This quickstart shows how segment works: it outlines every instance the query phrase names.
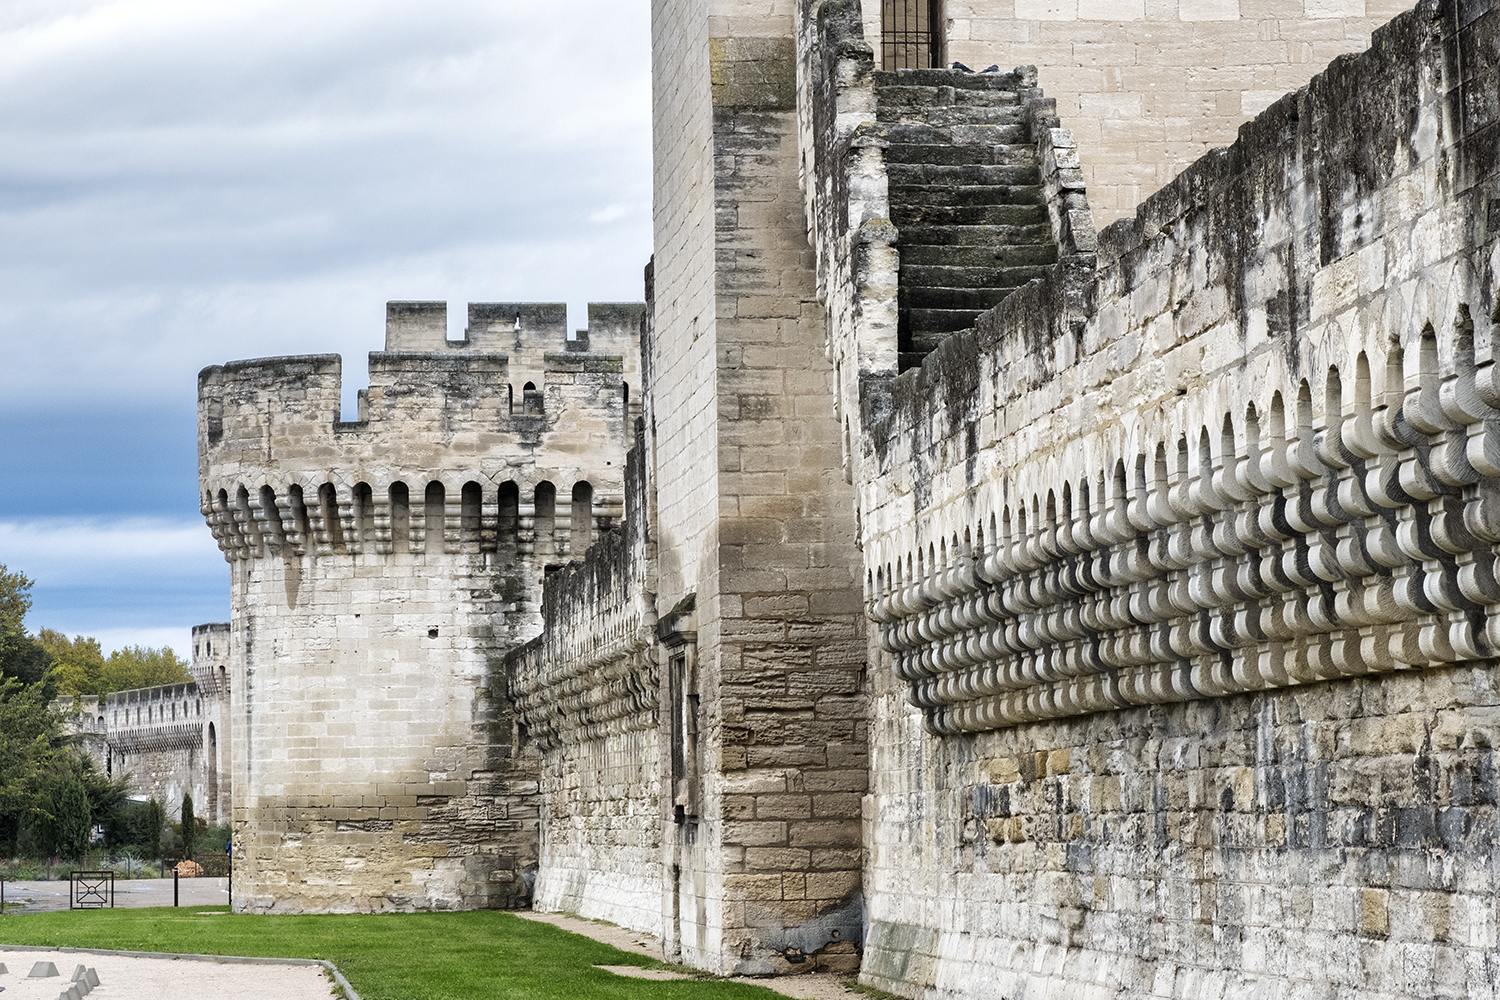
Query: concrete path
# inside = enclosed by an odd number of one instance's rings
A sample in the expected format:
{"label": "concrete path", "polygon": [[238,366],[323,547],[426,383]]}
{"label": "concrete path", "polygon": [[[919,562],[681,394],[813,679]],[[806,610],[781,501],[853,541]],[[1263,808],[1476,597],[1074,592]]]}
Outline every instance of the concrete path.
{"label": "concrete path", "polygon": [[[654,936],[607,923],[593,921],[571,915],[530,911],[514,911],[515,916],[552,925],[624,950],[659,960],[662,956],[662,942]],[[831,973],[805,973],[778,977],[732,977],[729,981],[756,985],[798,1000],[860,1000],[860,996],[842,985],[843,976]],[[626,966],[599,966],[607,971],[634,978],[665,979],[688,979],[692,976],[661,970],[647,970]]]}
{"label": "concrete path", "polygon": [[[5,915],[65,910],[69,908],[69,881],[42,881],[4,882]],[[150,879],[116,880],[114,904],[116,908],[173,906],[173,879]],[[204,905],[227,905],[229,901],[228,878],[199,877],[179,879],[179,904],[183,906]],[[23,904],[21,908],[12,909],[17,902]]]}

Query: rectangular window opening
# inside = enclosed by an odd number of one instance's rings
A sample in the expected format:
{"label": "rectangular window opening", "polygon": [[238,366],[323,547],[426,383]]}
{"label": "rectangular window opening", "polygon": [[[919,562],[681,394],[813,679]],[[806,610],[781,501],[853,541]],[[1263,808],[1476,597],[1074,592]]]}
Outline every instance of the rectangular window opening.
{"label": "rectangular window opening", "polygon": [[881,68],[888,71],[900,69],[937,68],[942,67],[942,23],[941,0],[882,0]]}

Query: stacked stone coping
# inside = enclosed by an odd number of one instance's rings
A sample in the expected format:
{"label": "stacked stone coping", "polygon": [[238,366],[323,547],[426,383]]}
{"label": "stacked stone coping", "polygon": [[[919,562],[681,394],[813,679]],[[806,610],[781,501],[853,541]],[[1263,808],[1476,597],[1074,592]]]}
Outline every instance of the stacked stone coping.
{"label": "stacked stone coping", "polygon": [[[1344,59],[1245,126],[1236,145],[1206,157],[1101,238],[1099,262],[1076,256],[982,317],[976,332],[951,338],[918,369],[893,382],[891,406],[865,424],[862,491],[870,614],[930,728],[946,735],[1142,704],[1163,703],[1493,657],[1500,644],[1494,559],[1500,545],[1500,383],[1494,378],[1488,184],[1495,125],[1461,103],[1496,70],[1490,55],[1455,64],[1434,3],[1379,30],[1369,53]],[[1465,29],[1473,40],[1491,29],[1489,17]]]}
{"label": "stacked stone coping", "polygon": [[[471,303],[467,340],[446,341],[446,307],[443,303],[393,302],[387,306],[387,350],[370,354],[371,387],[360,395],[360,421],[340,422],[341,360],[338,355],[309,355],[245,361],[207,368],[200,375],[200,459],[203,513],[228,562],[274,553],[333,555],[334,551],[390,553],[400,540],[392,538],[393,485],[408,487],[407,545],[414,552],[426,546],[426,499],[433,483],[442,486],[444,550],[495,549],[504,488],[514,487],[521,530],[533,528],[538,487],[555,487],[556,558],[564,562],[571,551],[567,525],[575,485],[593,487],[594,530],[605,530],[623,511],[615,474],[589,466],[594,455],[624,455],[627,359],[639,356],[628,341],[632,322],[637,337],[644,305],[591,304],[590,316],[601,328],[565,341],[562,304]],[[506,345],[542,364],[540,389],[515,392]],[[433,424],[437,433],[412,433],[413,419]],[[360,485],[370,488],[367,512],[354,495]],[[616,355],[577,349],[597,345],[620,349]],[[480,490],[466,500],[465,487]]]}
{"label": "stacked stone coping", "polygon": [[660,675],[655,652],[656,608],[652,573],[653,555],[646,523],[645,430],[638,420],[635,443],[626,461],[626,515],[621,527],[602,536],[579,561],[546,579],[543,590],[541,635],[507,656],[507,675],[512,699],[531,739],[543,750],[657,726]]}
{"label": "stacked stone coping", "polygon": [[[866,40],[861,5],[855,0],[802,0],[797,27],[799,78],[799,147],[810,240],[815,250],[819,299],[826,308],[826,350],[839,369],[839,419],[844,428],[845,470],[851,481],[864,426],[885,421],[890,403],[889,381],[898,373],[899,230],[890,220],[889,180],[883,151],[889,144],[879,121],[873,49]],[[1057,117],[1056,104],[1039,90],[1036,66],[1023,66],[1004,76],[1021,101],[1029,136],[1036,145],[1043,196],[1061,266],[1092,265],[1097,243],[1075,140]],[[925,70],[917,74],[933,81],[962,70]]]}
{"label": "stacked stone coping", "polygon": [[134,754],[202,747],[204,725],[208,720],[203,711],[203,697],[196,681],[177,684],[114,692],[106,696],[104,712],[111,750]]}

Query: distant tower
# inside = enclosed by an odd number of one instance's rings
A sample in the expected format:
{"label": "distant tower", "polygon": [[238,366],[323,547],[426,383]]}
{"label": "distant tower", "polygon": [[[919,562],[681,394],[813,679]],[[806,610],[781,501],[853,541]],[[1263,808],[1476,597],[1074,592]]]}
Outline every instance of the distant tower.
{"label": "distant tower", "polygon": [[192,631],[192,656],[191,671],[204,707],[204,719],[202,741],[203,795],[195,801],[199,813],[215,825],[228,822],[231,814],[230,735],[227,724],[230,718],[231,695],[228,671],[231,625],[227,623],[212,623],[195,626]]}
{"label": "distant tower", "polygon": [[564,564],[621,514],[627,426],[639,395],[638,345],[644,305],[590,305],[589,329],[568,337],[564,305],[471,304],[465,340],[449,342],[443,303],[390,303],[385,351],[370,354],[370,389],[360,393],[358,421],[340,422],[341,361],[337,355],[282,357],[210,367],[199,376],[200,496],[203,512],[231,568],[230,682],[235,862],[232,897],[236,911],[352,911],[505,907],[526,903],[536,851],[536,762],[523,748],[511,716],[499,654],[539,632],[540,582],[547,569]]}

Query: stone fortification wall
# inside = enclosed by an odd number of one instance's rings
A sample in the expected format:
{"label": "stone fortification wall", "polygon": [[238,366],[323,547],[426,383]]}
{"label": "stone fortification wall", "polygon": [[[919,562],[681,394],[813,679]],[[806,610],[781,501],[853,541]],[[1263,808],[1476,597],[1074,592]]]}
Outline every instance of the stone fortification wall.
{"label": "stone fortification wall", "polygon": [[113,776],[130,775],[130,794],[158,799],[173,816],[185,793],[192,794],[197,815],[212,824],[228,823],[230,814],[229,747],[227,736],[229,697],[228,663],[230,628],[228,622],[194,626],[191,670],[196,682],[110,693],[105,699],[58,699],[52,707],[62,713],[74,746],[92,757],[99,771]]}
{"label": "stone fortification wall", "polygon": [[[1082,166],[1099,226],[1134,213],[1137,204],[1210,149],[1233,141],[1238,127],[1286,93],[1300,87],[1337,55],[1365,50],[1376,28],[1411,6],[1406,0],[997,0],[944,0],[945,62],[957,60],[977,69],[992,65],[1036,64],[1042,83],[1076,133],[1082,152]],[[879,4],[866,0],[877,26]]]}
{"label": "stone fortification wall", "polygon": [[110,774],[113,762],[109,752],[106,721],[96,698],[78,699],[63,697],[54,699],[48,707],[62,716],[64,728],[74,749],[90,759],[99,773]]}
{"label": "stone fortification wall", "polygon": [[[592,335],[567,339],[560,307],[504,304],[471,305],[467,340],[448,342],[441,307],[430,303],[391,303],[385,351],[373,354],[358,422],[339,422],[340,363],[337,355],[271,359],[205,369],[200,378],[200,474],[205,515],[231,566],[234,827],[239,851],[232,894],[237,910],[365,910],[514,906],[529,898],[526,872],[535,866],[536,763],[518,744],[499,656],[539,631],[540,580],[547,568],[563,565],[620,516],[627,401],[624,357],[581,351]],[[595,312],[618,322],[626,306]],[[509,353],[522,343],[514,373]]]}
{"label": "stone fortification wall", "polygon": [[1364,995],[1492,995],[1495,787],[1492,741],[1500,588],[1497,584],[1500,390],[1493,383],[1495,116],[1483,94],[1494,93],[1500,25],[1488,5],[1427,3],[1377,32],[1370,52],[1346,58],[1260,115],[1231,148],[1205,158],[1100,237],[1098,257],[1072,256],[897,379],[867,378],[858,468],[870,614],[876,622],[873,787],[866,805],[870,925],[865,980],[910,996],[982,997],[1046,989],[1137,996],[1358,992]]}
{"label": "stone fortification wall", "polygon": [[518,714],[541,753],[541,841],[534,905],[539,910],[570,912],[662,935],[663,925],[663,743],[659,715],[661,696],[656,630],[654,547],[649,536],[644,423],[626,463],[626,516],[620,528],[601,537],[581,562],[549,577],[543,589],[543,634],[508,657],[511,692]]}
{"label": "stone fortification wall", "polygon": [[112,775],[131,774],[131,793],[151,797],[162,803],[169,816],[175,816],[185,793],[192,794],[197,814],[212,821],[220,821],[209,793],[209,773],[211,765],[206,756],[205,733],[215,707],[195,683],[188,683],[116,692],[107,695],[103,709],[110,757],[109,770]]}

